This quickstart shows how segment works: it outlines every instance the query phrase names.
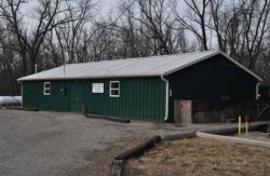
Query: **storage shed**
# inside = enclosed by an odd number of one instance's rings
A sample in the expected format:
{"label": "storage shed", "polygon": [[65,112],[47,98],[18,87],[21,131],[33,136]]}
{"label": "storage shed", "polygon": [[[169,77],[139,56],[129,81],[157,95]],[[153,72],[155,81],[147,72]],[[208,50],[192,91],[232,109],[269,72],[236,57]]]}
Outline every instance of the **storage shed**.
{"label": "storage shed", "polygon": [[158,121],[174,121],[175,101],[180,100],[213,100],[217,101],[230,100],[248,100],[256,98],[258,84],[262,79],[221,51],[206,51],[204,52],[199,52],[158,56],[114,60],[85,63],[70,64],[44,71],[18,79],[22,86],[23,104],[23,108],[38,108],[39,110],[58,111],[68,111],[79,112],[83,109],[92,114],[96,114],[106,116],[111,116],[123,119]]}

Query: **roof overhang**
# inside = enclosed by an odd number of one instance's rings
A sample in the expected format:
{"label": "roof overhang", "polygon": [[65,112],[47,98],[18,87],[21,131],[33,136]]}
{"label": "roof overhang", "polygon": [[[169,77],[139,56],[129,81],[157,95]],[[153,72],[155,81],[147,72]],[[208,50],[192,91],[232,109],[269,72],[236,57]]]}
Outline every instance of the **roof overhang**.
{"label": "roof overhang", "polygon": [[47,78],[41,78],[37,79],[25,80],[23,79],[24,77],[17,79],[18,82],[21,83],[19,82],[32,81],[39,81],[56,80],[72,80],[76,79],[80,80],[91,79],[109,79],[126,78],[131,78],[148,77],[159,77],[162,75],[160,74],[153,74],[149,75],[121,75],[105,76],[97,76],[93,77],[89,76],[75,77],[63,77]]}

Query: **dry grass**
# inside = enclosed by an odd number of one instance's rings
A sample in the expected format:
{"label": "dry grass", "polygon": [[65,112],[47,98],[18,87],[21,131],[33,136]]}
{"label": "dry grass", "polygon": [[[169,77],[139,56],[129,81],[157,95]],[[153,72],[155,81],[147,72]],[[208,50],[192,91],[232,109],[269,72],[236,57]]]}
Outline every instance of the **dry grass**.
{"label": "dry grass", "polygon": [[146,153],[143,157],[136,159],[132,159],[127,162],[125,168],[125,176],[174,176],[179,175],[198,176],[213,175],[218,176],[222,175],[239,176],[265,176],[270,174],[270,150],[266,148],[242,145],[210,140],[196,138],[194,139],[188,139],[176,141],[171,141],[160,144],[154,149]]}

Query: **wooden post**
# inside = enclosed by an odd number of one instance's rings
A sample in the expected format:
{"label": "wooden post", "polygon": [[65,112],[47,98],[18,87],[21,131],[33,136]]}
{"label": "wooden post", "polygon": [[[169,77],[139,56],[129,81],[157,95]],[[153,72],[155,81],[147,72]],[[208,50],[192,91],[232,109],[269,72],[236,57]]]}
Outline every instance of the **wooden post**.
{"label": "wooden post", "polygon": [[246,135],[248,135],[248,129],[249,131],[248,126],[248,121],[245,122],[246,126]]}
{"label": "wooden post", "polygon": [[175,123],[179,123],[184,126],[188,126],[188,125],[192,124],[192,101],[188,100],[175,100],[174,113],[174,117]]}

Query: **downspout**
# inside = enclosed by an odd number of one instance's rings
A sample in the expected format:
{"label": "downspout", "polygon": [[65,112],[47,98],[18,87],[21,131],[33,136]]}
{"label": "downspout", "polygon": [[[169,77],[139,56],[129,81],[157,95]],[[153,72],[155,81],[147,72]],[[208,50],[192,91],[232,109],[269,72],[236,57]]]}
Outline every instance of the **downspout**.
{"label": "downspout", "polygon": [[256,85],[256,99],[257,101],[260,97],[259,91],[259,87],[261,84],[261,82],[258,82]]}
{"label": "downspout", "polygon": [[166,91],[165,95],[166,93],[165,97],[166,95],[165,100],[165,112],[164,121],[167,121],[168,119],[168,113],[169,109],[168,111],[169,103],[169,82],[166,78],[165,80],[163,73],[161,76],[161,80],[163,80],[165,82],[166,86],[166,90],[164,91]]}
{"label": "downspout", "polygon": [[21,84],[21,95],[22,99],[21,106],[23,109],[23,101],[24,103],[23,98],[24,100],[23,93],[23,82],[19,83]]}

